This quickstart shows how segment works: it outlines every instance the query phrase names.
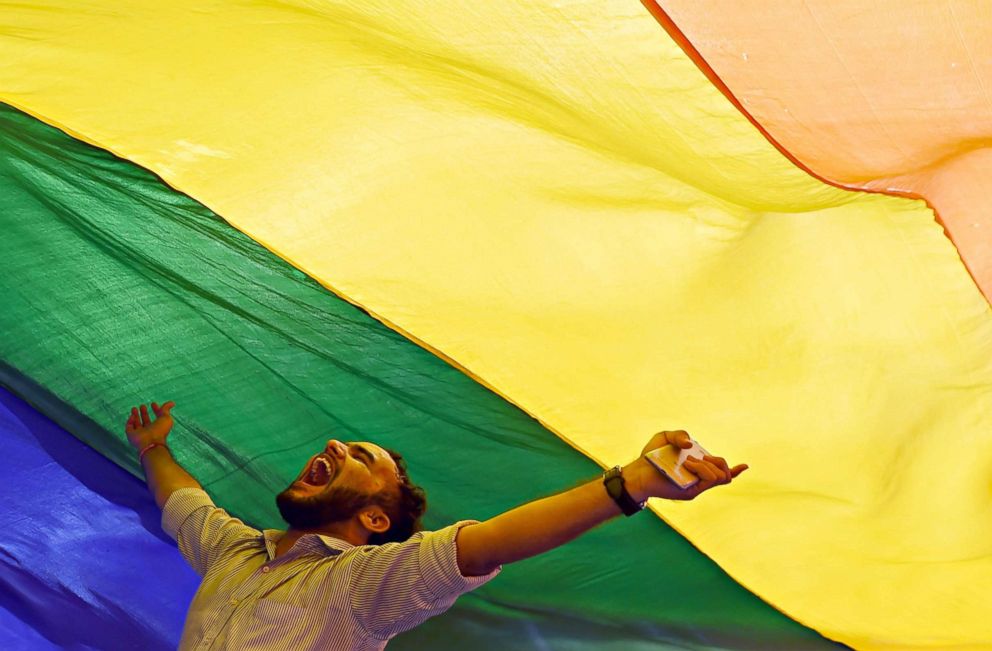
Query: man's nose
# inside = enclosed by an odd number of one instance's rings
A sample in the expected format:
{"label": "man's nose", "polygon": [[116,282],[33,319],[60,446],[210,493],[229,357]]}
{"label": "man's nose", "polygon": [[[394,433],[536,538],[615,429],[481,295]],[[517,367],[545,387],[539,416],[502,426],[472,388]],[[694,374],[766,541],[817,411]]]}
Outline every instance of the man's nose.
{"label": "man's nose", "polygon": [[340,441],[335,439],[327,440],[325,451],[330,455],[338,459],[346,457],[348,452],[346,445]]}

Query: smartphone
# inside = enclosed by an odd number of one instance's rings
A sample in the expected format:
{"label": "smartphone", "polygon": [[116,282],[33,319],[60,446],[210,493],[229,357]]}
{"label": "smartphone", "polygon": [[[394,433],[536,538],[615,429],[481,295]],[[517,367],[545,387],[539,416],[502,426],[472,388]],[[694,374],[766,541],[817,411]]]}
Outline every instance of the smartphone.
{"label": "smartphone", "polygon": [[683,467],[685,460],[691,456],[696,459],[700,459],[709,454],[700,444],[693,439],[691,448],[683,449],[670,445],[647,452],[644,457],[660,472],[675,484],[684,490],[693,486],[700,481],[698,477]]}

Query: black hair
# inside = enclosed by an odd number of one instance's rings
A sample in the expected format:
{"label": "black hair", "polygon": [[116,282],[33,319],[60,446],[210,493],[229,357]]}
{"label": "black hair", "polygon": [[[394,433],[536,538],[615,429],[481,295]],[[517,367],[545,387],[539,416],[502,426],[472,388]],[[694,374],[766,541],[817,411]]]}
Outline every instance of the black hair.
{"label": "black hair", "polygon": [[415,533],[423,529],[421,519],[427,508],[427,504],[425,491],[410,480],[405,459],[397,452],[387,448],[383,448],[395,462],[398,470],[398,490],[383,489],[375,498],[375,503],[381,507],[390,519],[390,529],[381,533],[373,533],[369,536],[368,544],[377,545],[389,542],[403,542]]}

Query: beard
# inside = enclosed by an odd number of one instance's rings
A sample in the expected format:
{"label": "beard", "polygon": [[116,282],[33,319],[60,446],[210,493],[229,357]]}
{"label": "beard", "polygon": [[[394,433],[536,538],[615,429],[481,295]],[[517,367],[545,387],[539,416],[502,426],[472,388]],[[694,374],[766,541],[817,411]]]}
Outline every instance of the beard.
{"label": "beard", "polygon": [[325,525],[349,520],[364,508],[375,503],[375,495],[343,487],[330,487],[318,495],[302,497],[294,495],[290,486],[276,497],[276,504],[283,519],[294,529],[315,529]]}

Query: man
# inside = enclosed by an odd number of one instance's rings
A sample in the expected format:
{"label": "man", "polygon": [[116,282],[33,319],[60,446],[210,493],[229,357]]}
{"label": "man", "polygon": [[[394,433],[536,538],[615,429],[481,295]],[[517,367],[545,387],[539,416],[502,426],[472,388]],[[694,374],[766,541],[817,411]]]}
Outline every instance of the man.
{"label": "man", "polygon": [[320,649],[367,650],[384,648],[390,638],[448,609],[458,596],[492,579],[505,564],[543,553],[622,513],[635,514],[649,497],[689,500],[717,485],[728,483],[747,468],[746,464],[730,468],[722,457],[689,458],[683,466],[701,479],[690,489],[681,490],[651,466],[642,454],[670,444],[687,450],[692,444],[686,431],[665,431],[652,437],[637,460],[573,489],[523,505],[484,522],[466,520],[433,532],[420,531],[420,519],[426,507],[423,491],[411,483],[401,456],[369,442],[343,443],[334,439],[307,461],[296,480],[276,498],[289,530],[255,530],[216,507],[194,478],[175,462],[165,442],[172,428],[171,403],[152,403],[153,419],[145,405],[132,409],[125,428],[129,442],[136,448],[150,489],[163,513],[163,528],[176,540],[183,556],[204,579],[191,604],[180,645],[180,649]]}

